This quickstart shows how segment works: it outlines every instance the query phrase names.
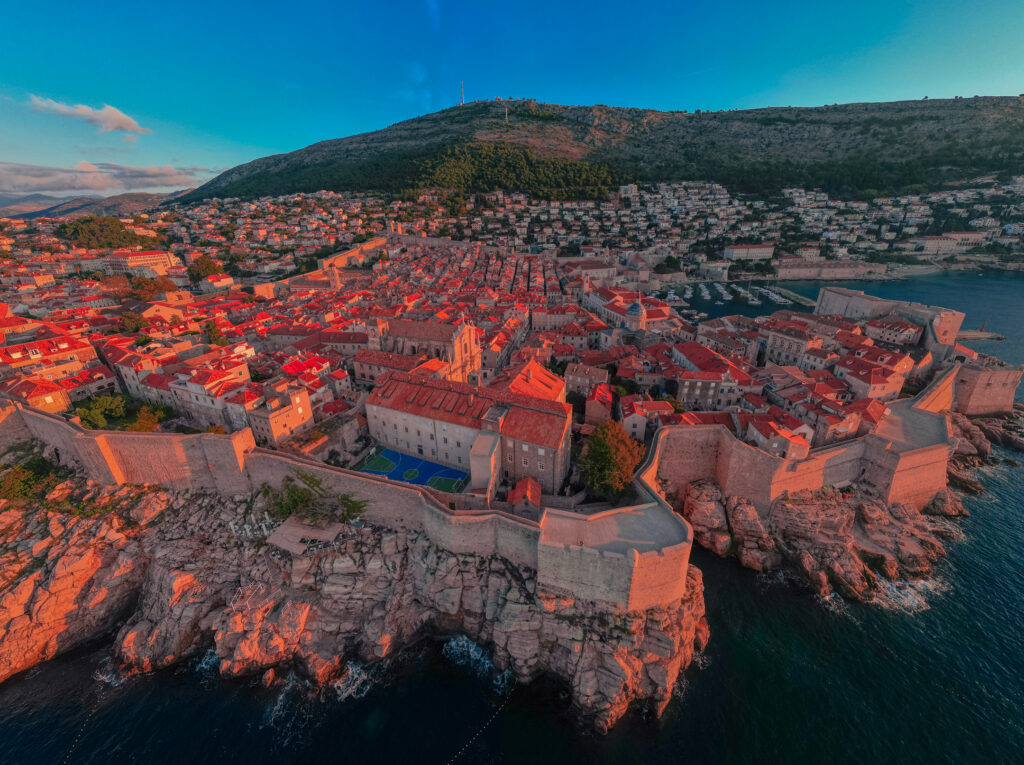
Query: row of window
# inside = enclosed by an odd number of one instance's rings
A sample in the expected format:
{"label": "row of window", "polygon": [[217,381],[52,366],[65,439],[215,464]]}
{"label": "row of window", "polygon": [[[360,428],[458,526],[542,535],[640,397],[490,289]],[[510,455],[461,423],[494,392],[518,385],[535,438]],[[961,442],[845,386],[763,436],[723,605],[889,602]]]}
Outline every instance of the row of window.
{"label": "row of window", "polygon": [[[522,457],[522,464],[524,468],[529,466],[529,457]],[[539,461],[537,466],[539,471],[545,471],[545,464],[543,461]],[[514,460],[513,454],[509,453],[507,456],[507,461],[511,464]]]}

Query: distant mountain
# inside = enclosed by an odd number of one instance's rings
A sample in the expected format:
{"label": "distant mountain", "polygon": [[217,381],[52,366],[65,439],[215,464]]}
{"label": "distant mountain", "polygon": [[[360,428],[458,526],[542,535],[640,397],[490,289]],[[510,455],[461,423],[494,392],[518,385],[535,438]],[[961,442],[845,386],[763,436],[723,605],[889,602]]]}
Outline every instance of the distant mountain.
{"label": "distant mountain", "polygon": [[434,185],[469,192],[499,188],[566,197],[599,195],[607,186],[626,181],[714,180],[741,191],[769,193],[788,185],[818,186],[836,194],[865,196],[966,181],[983,174],[1024,172],[1024,97],[982,97],[963,99],[848,104],[808,108],[787,107],[693,113],[599,106],[560,106],[528,101],[473,102],[399,123],[381,130],[318,143],[294,152],[261,158],[230,169],[180,199],[186,203],[217,196],[249,198],[315,190],[376,190],[395,193]]}
{"label": "distant mountain", "polygon": [[67,198],[58,197],[42,194],[0,194],[0,217],[23,217],[30,213],[57,205],[67,201]]}
{"label": "distant mountain", "polygon": [[104,198],[82,197],[64,200],[57,204],[22,215],[26,218],[55,217],[77,218],[88,216],[106,216],[123,217],[151,210],[166,200],[175,198],[185,192],[175,192],[171,194],[159,194],[139,192],[131,192]]}

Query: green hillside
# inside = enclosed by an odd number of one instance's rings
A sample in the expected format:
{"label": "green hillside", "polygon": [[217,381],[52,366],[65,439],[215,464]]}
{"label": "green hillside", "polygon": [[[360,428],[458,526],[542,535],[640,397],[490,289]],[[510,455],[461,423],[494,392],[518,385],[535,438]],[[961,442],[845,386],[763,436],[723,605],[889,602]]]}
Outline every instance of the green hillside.
{"label": "green hillside", "polygon": [[317,190],[372,190],[394,193],[426,187],[440,187],[462,192],[502,188],[552,198],[602,197],[609,188],[625,181],[709,180],[721,182],[740,191],[770,193],[788,185],[816,186],[841,196],[867,196],[940,187],[990,174],[1010,175],[1024,172],[1024,97],[986,97],[982,98],[687,113],[600,106],[558,106],[527,101],[475,102],[412,119],[374,132],[318,143],[291,153],[269,156],[231,169],[180,199],[188,202],[215,196],[253,197]]}

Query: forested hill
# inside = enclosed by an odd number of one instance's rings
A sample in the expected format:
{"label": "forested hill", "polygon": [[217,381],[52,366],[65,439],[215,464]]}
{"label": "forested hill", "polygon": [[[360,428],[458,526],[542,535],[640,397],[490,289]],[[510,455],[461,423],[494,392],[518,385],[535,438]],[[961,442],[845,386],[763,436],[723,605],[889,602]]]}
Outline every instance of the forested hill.
{"label": "forested hill", "polygon": [[475,102],[408,120],[374,132],[321,142],[294,152],[266,157],[231,169],[180,199],[185,201],[232,196],[247,198],[315,190],[371,190],[397,193],[431,186],[473,192],[500,188],[554,198],[599,197],[623,181],[714,180],[740,191],[769,193],[788,185],[819,187],[841,196],[868,196],[937,187],[994,173],[1004,176],[1024,172],[1024,97],[980,97],[976,98],[709,112],[664,112],[631,108],[548,105],[524,100]]}

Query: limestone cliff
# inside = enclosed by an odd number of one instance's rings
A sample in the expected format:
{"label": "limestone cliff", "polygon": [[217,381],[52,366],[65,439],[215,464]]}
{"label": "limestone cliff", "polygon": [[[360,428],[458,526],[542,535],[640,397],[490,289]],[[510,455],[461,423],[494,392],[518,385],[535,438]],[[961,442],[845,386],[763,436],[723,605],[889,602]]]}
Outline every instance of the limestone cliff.
{"label": "limestone cliff", "polygon": [[693,481],[685,490],[681,510],[693,526],[696,541],[721,556],[734,554],[742,565],[760,572],[779,565],[785,557],[803,572],[816,593],[828,596],[834,589],[846,597],[862,600],[871,598],[879,591],[881,579],[896,580],[921,578],[931,574],[931,564],[946,553],[940,538],[951,534],[949,528],[930,515],[956,515],[965,512],[954,494],[947,492],[938,496],[923,514],[905,503],[889,505],[874,497],[854,490],[827,489],[798,492],[775,500],[763,521],[751,504],[741,497],[724,497],[714,480]]}
{"label": "limestone cliff", "polygon": [[700,570],[690,566],[686,598],[661,608],[626,613],[606,604],[580,601],[564,593],[544,592],[532,571],[500,559],[452,553],[436,546],[422,533],[353,526],[297,566],[289,553],[267,546],[258,499],[240,496],[230,500],[204,495],[125,488],[114,492],[67,482],[50,492],[44,508],[0,504],[0,571],[0,681],[96,637],[114,635],[114,651],[128,671],[152,671],[214,648],[225,676],[261,675],[269,682],[278,668],[296,669],[322,685],[341,677],[349,660],[370,662],[387,657],[420,636],[463,634],[491,650],[494,664],[524,682],[545,673],[566,682],[580,717],[598,730],[608,730],[632,705],[645,704],[660,712],[669,701],[676,678],[708,640]]}

